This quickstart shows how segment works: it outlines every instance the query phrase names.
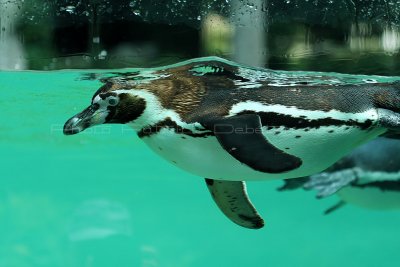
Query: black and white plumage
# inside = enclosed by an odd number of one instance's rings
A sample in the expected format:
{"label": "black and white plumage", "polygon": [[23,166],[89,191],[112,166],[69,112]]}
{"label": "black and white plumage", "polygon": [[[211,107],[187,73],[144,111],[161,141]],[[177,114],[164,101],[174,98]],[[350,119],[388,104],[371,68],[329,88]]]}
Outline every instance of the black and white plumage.
{"label": "black and white plumage", "polygon": [[[180,168],[199,176],[230,182],[227,190],[237,197],[230,199],[237,207],[245,203],[252,208],[241,181],[293,178],[306,176],[322,171],[356,147],[382,134],[399,129],[400,84],[393,82],[379,82],[368,79],[354,82],[356,78],[348,76],[344,82],[333,75],[274,72],[270,70],[246,67],[220,58],[211,57],[192,60],[169,66],[153,69],[146,69],[108,79],[106,84],[96,92],[89,107],[66,122],[64,129],[64,134],[75,134],[91,126],[104,123],[125,123],[132,127],[149,147],[162,157]],[[255,220],[253,229],[261,227],[258,214],[253,212],[253,216],[243,216],[243,225],[248,225],[247,220]],[[208,184],[212,193],[216,191]]]}
{"label": "black and white plumage", "polygon": [[318,199],[335,194],[341,199],[339,203],[325,212],[329,213],[333,211],[347,203],[371,209],[400,209],[400,140],[380,137],[356,149],[350,154],[340,160],[324,172],[307,177],[296,179],[285,180],[285,185],[279,190],[288,190],[302,188],[309,190],[316,190]]}

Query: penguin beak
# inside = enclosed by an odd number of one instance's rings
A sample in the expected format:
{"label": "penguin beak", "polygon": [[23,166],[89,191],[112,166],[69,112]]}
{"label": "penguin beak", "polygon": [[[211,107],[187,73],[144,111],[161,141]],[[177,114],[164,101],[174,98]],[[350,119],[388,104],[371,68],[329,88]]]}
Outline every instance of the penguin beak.
{"label": "penguin beak", "polygon": [[69,119],[65,124],[62,132],[66,135],[71,135],[79,133],[88,128],[92,126],[104,123],[108,112],[103,110],[99,109],[99,105],[93,104],[81,112]]}

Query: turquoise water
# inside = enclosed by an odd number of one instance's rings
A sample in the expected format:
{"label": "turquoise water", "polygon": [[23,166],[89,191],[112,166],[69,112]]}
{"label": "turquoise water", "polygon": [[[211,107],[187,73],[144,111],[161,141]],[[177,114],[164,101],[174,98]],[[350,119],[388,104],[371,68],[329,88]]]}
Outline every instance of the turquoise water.
{"label": "turquoise water", "polygon": [[[267,222],[263,230],[248,230],[235,225],[223,216],[212,200],[202,178],[183,172],[160,159],[145,146],[128,127],[117,125],[91,128],[80,134],[66,137],[61,133],[64,121],[88,105],[92,95],[102,83],[96,80],[83,80],[84,73],[97,71],[64,71],[60,72],[0,72],[1,111],[0,132],[1,161],[0,198],[0,267],[67,266],[130,266],[153,267],[258,266],[399,266],[400,211],[370,211],[350,205],[328,216],[321,215],[324,210],[337,202],[336,196],[317,201],[313,192],[276,192],[281,181],[248,183],[248,190],[254,203]],[[343,79],[348,76],[336,76]]]}

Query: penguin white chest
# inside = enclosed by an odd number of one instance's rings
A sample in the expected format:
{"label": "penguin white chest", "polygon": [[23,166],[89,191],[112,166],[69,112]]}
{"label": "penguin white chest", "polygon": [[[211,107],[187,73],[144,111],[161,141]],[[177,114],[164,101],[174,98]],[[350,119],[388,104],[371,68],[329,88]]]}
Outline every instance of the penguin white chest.
{"label": "penguin white chest", "polygon": [[263,133],[270,143],[286,153],[299,157],[302,161],[301,166],[293,170],[279,174],[273,174],[256,171],[234,158],[225,150],[221,146],[215,136],[198,137],[194,137],[180,133],[176,133],[174,129],[164,128],[154,134],[141,138],[150,148],[166,160],[180,168],[198,176],[222,180],[256,180],[283,179],[299,177],[310,175],[324,170],[342,157],[356,147],[381,134],[383,130],[374,130],[366,131],[355,127],[335,126],[328,126],[306,131],[302,129],[301,130],[293,129],[288,130],[277,128],[270,130],[263,128]]}

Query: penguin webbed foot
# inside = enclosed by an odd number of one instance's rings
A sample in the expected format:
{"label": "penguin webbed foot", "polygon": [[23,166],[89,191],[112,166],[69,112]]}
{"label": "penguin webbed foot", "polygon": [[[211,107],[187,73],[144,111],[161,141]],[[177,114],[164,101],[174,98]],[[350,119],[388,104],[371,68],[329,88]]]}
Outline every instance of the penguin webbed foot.
{"label": "penguin webbed foot", "polygon": [[330,172],[325,172],[310,176],[309,181],[304,184],[303,188],[307,190],[316,190],[317,192],[316,198],[324,198],[330,196],[334,194],[343,188],[355,182],[358,178],[357,171],[353,169],[346,169],[340,171],[334,172],[328,173]]}
{"label": "penguin webbed foot", "polygon": [[302,177],[298,178],[294,178],[288,179],[283,180],[284,184],[276,189],[278,190],[276,191],[285,191],[294,190],[298,189],[303,188],[304,184],[308,181],[309,181],[309,177]]}

